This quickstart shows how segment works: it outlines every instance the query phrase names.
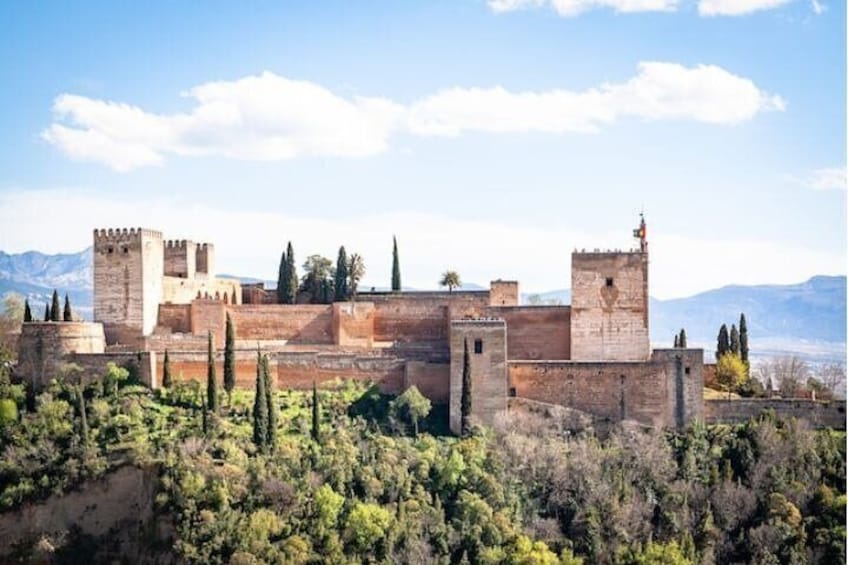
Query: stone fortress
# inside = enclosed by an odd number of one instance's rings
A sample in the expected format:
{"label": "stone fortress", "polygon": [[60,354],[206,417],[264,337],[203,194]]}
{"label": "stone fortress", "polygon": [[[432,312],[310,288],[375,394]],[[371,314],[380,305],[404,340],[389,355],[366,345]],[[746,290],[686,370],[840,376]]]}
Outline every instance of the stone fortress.
{"label": "stone fortress", "polygon": [[162,379],[162,355],[168,350],[173,375],[179,379],[206,379],[208,335],[211,331],[217,349],[218,375],[222,374],[226,314],[232,316],[236,337],[236,379],[238,387],[254,387],[257,347],[269,355],[278,388],[306,388],[342,377],[376,382],[384,392],[399,393],[413,385],[435,403],[449,404],[451,430],[458,430],[464,347],[468,344],[472,381],[472,413],[485,424],[513,405],[546,403],[578,410],[598,420],[615,422],[627,419],[656,428],[681,427],[704,418],[703,381],[703,349],[651,349],[649,337],[648,250],[644,220],[636,231],[639,247],[630,251],[575,251],[572,255],[571,306],[521,306],[517,281],[492,280],[489,290],[441,292],[360,292],[354,303],[276,305],[275,293],[259,285],[242,285],[236,280],[216,277],[213,244],[165,240],[160,232],[147,229],[94,229],[94,322],[33,322],[22,325],[17,375],[41,386],[73,362],[95,375],[102,374],[107,363],[136,364],[142,380],[154,388]]}

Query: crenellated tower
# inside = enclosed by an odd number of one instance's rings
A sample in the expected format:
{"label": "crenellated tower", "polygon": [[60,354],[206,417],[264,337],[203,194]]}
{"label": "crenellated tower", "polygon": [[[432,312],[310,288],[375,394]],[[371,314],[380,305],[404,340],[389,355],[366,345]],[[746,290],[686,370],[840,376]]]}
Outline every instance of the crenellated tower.
{"label": "crenellated tower", "polygon": [[162,297],[162,284],[164,265],[164,246],[161,232],[139,228],[123,229],[94,229],[94,321],[103,323],[107,344],[122,343],[134,343],[142,336],[151,334],[156,325],[159,305]]}

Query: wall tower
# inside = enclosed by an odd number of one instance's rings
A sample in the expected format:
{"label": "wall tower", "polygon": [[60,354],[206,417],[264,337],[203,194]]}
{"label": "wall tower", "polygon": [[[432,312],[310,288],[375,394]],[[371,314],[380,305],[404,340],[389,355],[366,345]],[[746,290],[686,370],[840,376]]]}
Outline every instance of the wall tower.
{"label": "wall tower", "polygon": [[142,336],[151,334],[156,325],[159,305],[162,297],[162,282],[164,262],[164,250],[161,232],[139,228],[94,230],[94,321],[103,323],[107,344],[134,343]]}

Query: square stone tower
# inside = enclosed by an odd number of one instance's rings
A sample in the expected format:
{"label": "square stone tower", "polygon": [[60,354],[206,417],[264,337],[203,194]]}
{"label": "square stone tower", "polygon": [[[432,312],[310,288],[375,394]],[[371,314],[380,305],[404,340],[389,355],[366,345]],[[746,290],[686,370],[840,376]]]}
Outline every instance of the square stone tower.
{"label": "square stone tower", "polygon": [[646,361],[650,355],[648,312],[649,303],[648,290],[648,249],[644,245],[640,251],[616,251],[573,252],[572,256],[571,359],[577,361]]}
{"label": "square stone tower", "polygon": [[156,326],[159,306],[162,296],[162,281],[164,265],[164,250],[161,232],[139,228],[94,230],[94,321],[103,323],[107,344],[125,343],[134,344],[140,337],[150,334]]}

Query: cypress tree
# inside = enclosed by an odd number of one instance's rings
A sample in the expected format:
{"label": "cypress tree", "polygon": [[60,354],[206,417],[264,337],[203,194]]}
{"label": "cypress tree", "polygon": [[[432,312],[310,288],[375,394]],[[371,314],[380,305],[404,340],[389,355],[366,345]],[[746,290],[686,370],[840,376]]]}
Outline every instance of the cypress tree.
{"label": "cypress tree", "polygon": [[316,443],[320,443],[320,415],[318,399],[316,382],[313,380],[312,403],[312,421],[311,434],[313,439]]}
{"label": "cypress tree", "polygon": [[32,314],[28,299],[25,299],[24,310],[24,322],[32,322]]}
{"label": "cypress tree", "polygon": [[749,361],[749,353],[748,338],[746,318],[743,312],[740,317],[739,330],[739,351],[741,360],[747,365]]}
{"label": "cypress tree", "polygon": [[171,368],[170,364],[169,353],[167,348],[164,353],[163,368],[163,377],[162,386],[166,388],[171,388],[173,384],[172,379]]}
{"label": "cypress tree", "polygon": [[717,340],[716,361],[722,356],[729,351],[730,348],[728,332],[726,324],[722,324],[719,331]]}
{"label": "cypress tree", "polygon": [[82,387],[78,385],[76,390],[77,394],[77,409],[80,420],[79,424],[80,434],[80,438],[83,445],[88,445],[88,427],[87,422],[85,401]]}
{"label": "cypress tree", "polygon": [[401,280],[399,260],[397,242],[396,237],[393,236],[393,252],[392,275],[391,287],[393,292],[401,292]]}
{"label": "cypress tree", "polygon": [[267,441],[266,445],[273,450],[276,442],[277,424],[277,414],[275,392],[273,381],[270,374],[269,361],[267,355],[263,355],[262,360],[262,370],[267,403],[267,412],[268,416],[267,425]]}
{"label": "cypress tree", "polygon": [[60,305],[58,292],[54,289],[52,297],[52,302],[50,310],[50,320],[56,322],[60,322]]}
{"label": "cypress tree", "polygon": [[63,318],[63,322],[72,322],[72,312],[71,308],[68,294],[66,292],[64,301]]}
{"label": "cypress tree", "polygon": [[676,348],[680,347],[679,346],[679,336],[676,334],[675,333],[674,339],[674,343],[673,347]]}
{"label": "cypress tree", "polygon": [[208,331],[208,359],[207,382],[207,404],[210,411],[216,414],[218,413],[217,378],[215,360],[215,353],[213,345],[212,331]]}
{"label": "cypress tree", "polygon": [[679,338],[679,347],[682,348],[687,348],[687,338],[686,334],[685,329],[682,328],[680,331]]}
{"label": "cypress tree", "polygon": [[285,291],[284,287],[288,278],[286,274],[286,267],[287,263],[285,250],[282,253],[278,270],[277,289],[277,301],[279,304],[283,304]]}
{"label": "cypress tree", "polygon": [[462,382],[462,386],[460,403],[461,419],[461,435],[466,436],[469,432],[471,427],[470,423],[472,406],[472,383],[470,365],[470,360],[468,348],[468,341],[466,337],[464,344]]}
{"label": "cypress tree", "polygon": [[298,286],[298,280],[295,261],[293,248],[291,242],[288,242],[286,254],[286,266],[285,273],[287,280],[284,287],[286,294],[283,301],[287,304],[295,304],[296,302]]}
{"label": "cypress tree", "polygon": [[334,278],[334,301],[346,301],[348,294],[348,271],[347,267],[348,263],[347,255],[344,246],[341,246],[339,250]]}
{"label": "cypress tree", "polygon": [[229,313],[226,314],[226,330],[224,358],[224,387],[229,400],[235,385],[235,376],[234,329],[231,317]]}
{"label": "cypress tree", "polygon": [[45,306],[44,321],[46,322],[51,320],[51,315],[50,304],[46,302]]}
{"label": "cypress tree", "polygon": [[740,352],[739,333],[735,324],[732,324],[730,334],[730,351],[738,356]]}
{"label": "cypress tree", "polygon": [[208,408],[207,406],[208,402],[208,398],[207,401],[201,403],[202,407],[201,411],[202,421],[202,432],[205,437],[208,432]]}
{"label": "cypress tree", "polygon": [[257,360],[256,377],[255,394],[253,412],[253,439],[254,443],[258,448],[262,448],[266,445],[268,434],[268,405],[265,390],[265,380],[262,374],[262,362],[261,353],[257,350]]}

